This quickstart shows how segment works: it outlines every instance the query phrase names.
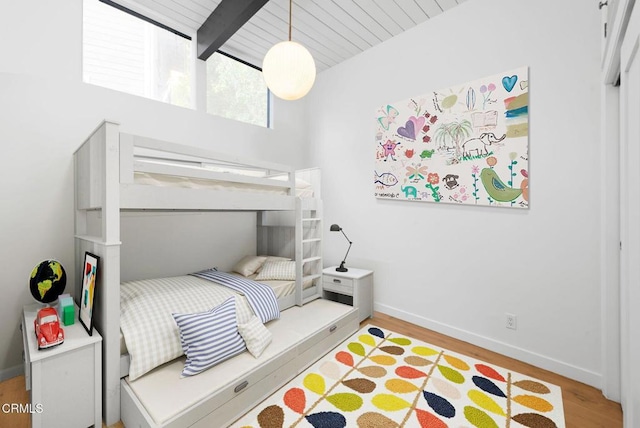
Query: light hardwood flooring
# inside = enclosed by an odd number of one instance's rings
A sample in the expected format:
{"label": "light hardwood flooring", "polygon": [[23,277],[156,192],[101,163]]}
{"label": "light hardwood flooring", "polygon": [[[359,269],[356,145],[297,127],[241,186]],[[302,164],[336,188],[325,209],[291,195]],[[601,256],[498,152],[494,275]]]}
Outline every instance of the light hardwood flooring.
{"label": "light hardwood flooring", "polygon": [[[622,427],[622,412],[619,404],[605,399],[599,390],[584,384],[522,362],[444,335],[434,332],[378,312],[376,312],[373,319],[367,320],[361,325],[372,324],[387,329],[466,355],[560,386],[562,391],[566,424],[567,428],[617,428]],[[29,397],[26,390],[23,376],[19,376],[0,383],[0,404],[9,403],[28,403]],[[0,427],[25,428],[29,427],[29,414],[6,414],[0,411]],[[108,428],[124,428],[121,422],[113,425]]]}

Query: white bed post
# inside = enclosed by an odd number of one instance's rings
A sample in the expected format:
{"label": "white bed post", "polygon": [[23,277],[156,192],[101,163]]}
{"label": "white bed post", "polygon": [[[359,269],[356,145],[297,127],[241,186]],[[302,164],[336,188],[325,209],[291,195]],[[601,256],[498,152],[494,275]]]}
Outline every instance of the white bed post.
{"label": "white bed post", "polygon": [[[120,271],[120,221],[119,180],[120,148],[118,124],[104,121],[75,153],[75,203],[76,207],[75,230],[76,264],[77,272],[81,272],[85,251],[89,251],[100,257],[94,302],[93,325],[102,336],[102,383],[103,419],[106,425],[112,425],[120,420],[120,367],[119,363]],[[100,225],[90,226],[88,219],[89,212],[101,211]],[[77,301],[80,294],[82,275],[76,281],[75,297]]]}
{"label": "white bed post", "polygon": [[257,237],[256,246],[256,255],[268,254],[268,244],[267,246],[268,238],[268,232],[265,226],[266,224],[265,211],[257,211],[256,214]]}
{"label": "white bed post", "polygon": [[304,245],[303,240],[304,236],[303,231],[304,231],[303,218],[303,208],[301,198],[296,198],[295,223],[295,250],[296,272],[295,303],[299,306],[303,306],[303,277],[305,261],[304,260]]}

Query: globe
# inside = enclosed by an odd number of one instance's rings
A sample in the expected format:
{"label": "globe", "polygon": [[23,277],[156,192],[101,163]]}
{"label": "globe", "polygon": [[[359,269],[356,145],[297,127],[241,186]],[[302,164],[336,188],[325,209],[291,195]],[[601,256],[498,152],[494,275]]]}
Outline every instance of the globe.
{"label": "globe", "polygon": [[55,260],[46,260],[41,262],[33,268],[30,276],[29,285],[30,291],[33,297],[38,301],[44,303],[50,303],[56,300],[60,294],[62,294],[66,285],[66,272],[60,263]]}

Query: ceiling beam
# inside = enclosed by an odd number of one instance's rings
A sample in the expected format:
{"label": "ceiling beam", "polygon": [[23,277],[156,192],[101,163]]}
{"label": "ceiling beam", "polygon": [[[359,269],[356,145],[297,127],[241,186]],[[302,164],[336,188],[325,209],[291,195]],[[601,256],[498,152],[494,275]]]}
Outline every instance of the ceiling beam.
{"label": "ceiling beam", "polygon": [[206,60],[214,53],[245,23],[259,10],[269,1],[267,0],[222,0],[207,19],[197,31],[197,44],[198,58],[202,60]]}

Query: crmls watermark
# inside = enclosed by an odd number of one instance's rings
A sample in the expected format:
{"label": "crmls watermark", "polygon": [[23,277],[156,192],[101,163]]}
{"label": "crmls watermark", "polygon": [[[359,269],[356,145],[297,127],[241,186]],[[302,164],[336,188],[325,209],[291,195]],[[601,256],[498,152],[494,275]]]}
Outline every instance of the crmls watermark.
{"label": "crmls watermark", "polygon": [[40,403],[35,404],[27,403],[28,404],[20,403],[4,403],[1,407],[3,413],[7,414],[10,413],[28,413],[32,414],[36,413],[40,414],[43,413],[43,405]]}

